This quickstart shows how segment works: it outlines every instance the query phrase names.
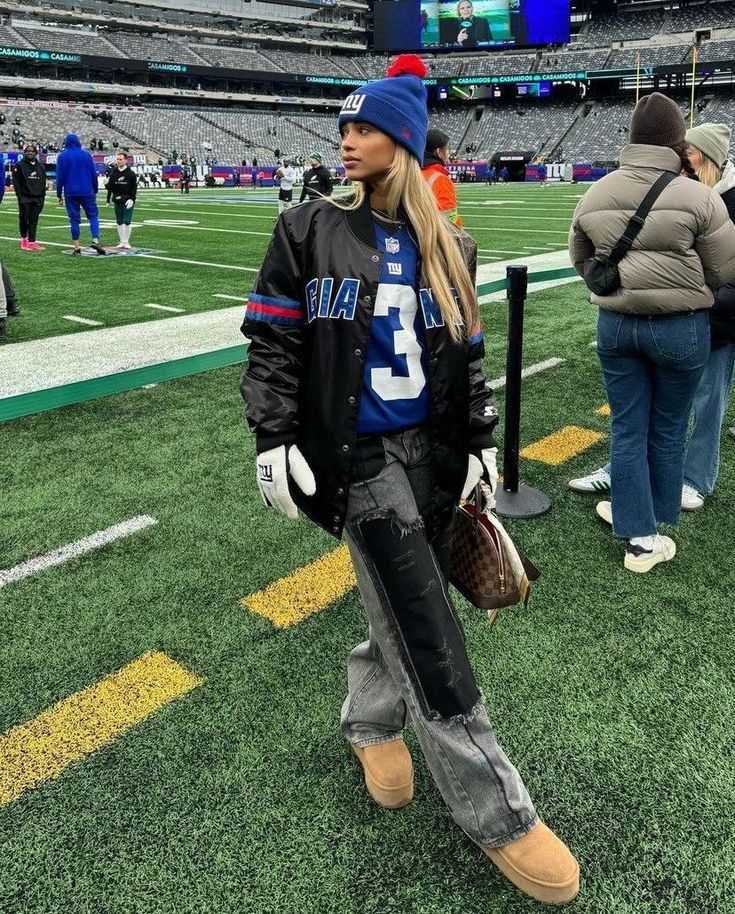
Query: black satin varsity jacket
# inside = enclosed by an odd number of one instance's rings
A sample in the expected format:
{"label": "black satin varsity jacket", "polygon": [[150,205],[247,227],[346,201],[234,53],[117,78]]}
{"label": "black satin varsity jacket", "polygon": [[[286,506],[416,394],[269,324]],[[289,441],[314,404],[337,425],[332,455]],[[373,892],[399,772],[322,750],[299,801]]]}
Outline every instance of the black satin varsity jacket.
{"label": "black satin varsity jacket", "polygon": [[[250,429],[255,433],[258,454],[280,445],[297,444],[316,476],[316,495],[307,498],[292,484],[290,493],[302,512],[333,535],[340,538],[346,510],[363,377],[374,305],[380,279],[382,254],[377,248],[368,198],[359,210],[345,211],[325,200],[312,201],[286,211],[280,216],[248,304],[241,330],[250,340],[248,359],[240,383]],[[416,289],[426,326],[432,416],[428,425],[433,443],[432,473],[437,506],[448,513],[458,498],[467,473],[468,455],[495,446],[491,433],[499,418],[483,374],[484,343],[481,327],[473,328],[470,337],[459,344],[453,343],[418,265]],[[476,244],[463,232],[457,237],[474,283],[476,268]]]}

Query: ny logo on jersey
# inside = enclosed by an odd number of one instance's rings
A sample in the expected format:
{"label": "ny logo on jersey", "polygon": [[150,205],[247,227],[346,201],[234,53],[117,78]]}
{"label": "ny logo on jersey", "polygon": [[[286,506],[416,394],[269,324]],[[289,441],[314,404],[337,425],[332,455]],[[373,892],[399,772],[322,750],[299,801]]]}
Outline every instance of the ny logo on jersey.
{"label": "ny logo on jersey", "polygon": [[388,272],[389,274],[398,276],[402,275],[402,264],[400,263],[388,262],[387,264]]}
{"label": "ny logo on jersey", "polygon": [[355,114],[359,113],[366,98],[365,94],[353,93],[346,98],[341,109],[340,114]]}
{"label": "ny logo on jersey", "polygon": [[272,465],[258,464],[259,475],[260,481],[268,483],[273,483],[273,474]]}
{"label": "ny logo on jersey", "polygon": [[359,279],[347,278],[343,279],[335,295],[333,296],[334,281],[332,277],[324,277],[311,279],[305,288],[307,308],[307,322],[311,323],[315,318],[343,318],[351,321],[354,317],[359,291],[360,283]]}

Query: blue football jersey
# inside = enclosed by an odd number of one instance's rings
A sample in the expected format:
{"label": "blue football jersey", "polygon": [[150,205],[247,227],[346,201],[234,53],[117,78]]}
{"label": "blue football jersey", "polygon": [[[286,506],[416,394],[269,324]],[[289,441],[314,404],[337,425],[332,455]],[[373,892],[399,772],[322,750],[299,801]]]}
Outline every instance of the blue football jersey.
{"label": "blue football jersey", "polygon": [[417,248],[407,229],[387,231],[377,221],[375,225],[377,246],[385,254],[376,298],[364,374],[364,382],[358,418],[358,435],[382,434],[426,423],[430,415],[430,393],[428,379],[428,364],[424,317],[417,298]]}

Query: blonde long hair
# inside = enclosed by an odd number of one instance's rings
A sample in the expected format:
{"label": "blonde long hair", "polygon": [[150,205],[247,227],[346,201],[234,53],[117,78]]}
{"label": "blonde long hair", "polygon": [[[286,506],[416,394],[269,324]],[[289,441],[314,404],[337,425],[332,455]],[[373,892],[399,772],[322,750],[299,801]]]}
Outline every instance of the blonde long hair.
{"label": "blonde long hair", "polygon": [[722,178],[722,169],[709,157],[699,150],[701,157],[701,164],[696,170],[699,181],[712,189]]}
{"label": "blonde long hair", "polygon": [[[459,230],[438,209],[433,193],[424,178],[417,160],[402,146],[397,146],[395,156],[387,175],[388,192],[386,210],[389,218],[396,218],[401,209],[405,213],[417,236],[424,273],[452,340],[457,343],[471,335],[479,323],[479,308],[476,292],[458,243]],[[365,182],[356,181],[354,198],[346,203],[336,198],[327,198],[335,205],[346,210],[357,210],[363,204],[367,191]]]}

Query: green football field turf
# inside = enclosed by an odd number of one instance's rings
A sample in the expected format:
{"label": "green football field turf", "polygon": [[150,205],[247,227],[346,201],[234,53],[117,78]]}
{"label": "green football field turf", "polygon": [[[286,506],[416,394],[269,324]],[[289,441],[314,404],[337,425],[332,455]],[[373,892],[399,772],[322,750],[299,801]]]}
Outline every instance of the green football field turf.
{"label": "green football field turf", "polygon": [[[88,329],[63,319],[70,314],[109,326],[160,319],[163,313],[143,307],[149,303],[181,308],[190,313],[224,307],[227,301],[213,297],[217,294],[245,295],[249,290],[271,234],[277,212],[273,189],[194,190],[188,197],[175,191],[141,191],[134,212],[133,244],[156,251],[158,259],[123,257],[72,258],[63,252],[71,245],[65,211],[50,194],[41,217],[37,240],[49,245],[43,253],[22,252],[10,239],[18,238],[17,206],[9,194],[0,208],[0,252],[18,287],[22,304],[28,305],[23,319],[9,325],[9,340],[20,341]],[[508,260],[524,253],[534,255],[565,247],[570,216],[583,187],[572,185],[553,188],[498,186],[489,188],[485,184],[460,188],[462,213],[467,227],[479,243],[479,264]],[[103,244],[117,244],[113,207],[106,207],[99,193]],[[85,223],[82,229],[82,243],[89,243],[90,237]]]}
{"label": "green football field turf", "polygon": [[[0,589],[0,908],[1,914],[338,914],[528,914],[541,908],[510,887],[452,823],[413,739],[417,786],[415,802],[401,811],[381,811],[369,798],[338,727],[347,652],[366,635],[359,600],[354,590],[294,627],[279,629],[238,602],[332,549],[338,544],[303,520],[293,523],[263,508],[255,486],[253,442],[243,424],[237,369],[230,367],[0,425],[0,452],[5,458],[0,516],[0,571],[137,515],[152,515],[158,524],[100,550]],[[542,572],[527,608],[506,610],[495,627],[458,597],[472,659],[501,743],[519,768],[543,818],[567,840],[582,864],[582,891],[572,910],[590,914],[730,914],[733,904],[735,782],[735,664],[732,658],[732,530],[735,442],[725,438],[719,487],[700,513],[684,516],[675,534],[680,553],[673,562],[638,577],[622,569],[622,548],[593,514],[596,499],[573,494],[567,480],[605,462],[607,439],[557,466],[521,459],[521,480],[544,490],[553,501],[549,515],[508,525]],[[61,320],[68,312],[113,324],[172,318],[142,312],[142,300],[200,311],[236,304],[212,298],[213,292],[244,295],[254,274],[158,261],[65,257],[52,248],[37,257],[0,244],[21,291],[25,315],[11,322],[12,340],[86,331]],[[116,739],[10,802],[3,803],[2,735],[152,650],[160,650],[204,681]],[[531,294],[526,307],[525,365],[556,356],[564,362],[523,382],[522,447],[571,424],[607,435],[609,421],[595,412],[606,400],[593,348],[595,311],[578,283]],[[501,260],[562,247],[577,188],[479,188],[462,189],[462,211],[481,248]],[[274,217],[273,205],[185,200],[164,194],[154,199],[164,218],[266,233],[252,236],[146,227],[140,230],[146,245],[181,259],[256,267]],[[505,374],[505,303],[484,306],[488,379]],[[1,209],[3,235],[13,235],[12,201]],[[64,230],[43,230],[40,239],[66,241]]]}

